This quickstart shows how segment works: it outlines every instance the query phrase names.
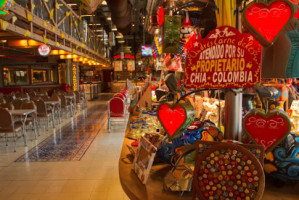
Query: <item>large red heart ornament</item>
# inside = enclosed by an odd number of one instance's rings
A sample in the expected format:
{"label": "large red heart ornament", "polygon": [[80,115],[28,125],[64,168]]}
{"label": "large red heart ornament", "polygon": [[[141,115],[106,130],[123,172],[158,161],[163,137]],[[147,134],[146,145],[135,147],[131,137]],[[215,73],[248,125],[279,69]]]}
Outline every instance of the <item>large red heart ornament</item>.
{"label": "large red heart ornament", "polygon": [[243,120],[243,129],[249,136],[254,142],[265,147],[265,152],[267,153],[271,151],[277,145],[290,133],[291,125],[290,120],[287,114],[280,110],[271,110],[266,113],[262,110],[258,109],[254,109],[245,116]]}
{"label": "large red heart ornament", "polygon": [[243,19],[244,25],[253,36],[264,46],[269,46],[273,44],[280,34],[285,26],[289,23],[294,13],[294,9],[292,4],[286,0],[275,0],[270,2],[256,3],[254,2],[249,4],[245,9],[243,13]]}
{"label": "large red heart ornament", "polygon": [[172,106],[168,104],[164,103],[166,104],[161,104],[158,109],[157,115],[159,120],[164,128],[171,139],[181,136],[183,133],[195,119],[195,113],[194,109],[189,103],[181,104],[176,104]]}

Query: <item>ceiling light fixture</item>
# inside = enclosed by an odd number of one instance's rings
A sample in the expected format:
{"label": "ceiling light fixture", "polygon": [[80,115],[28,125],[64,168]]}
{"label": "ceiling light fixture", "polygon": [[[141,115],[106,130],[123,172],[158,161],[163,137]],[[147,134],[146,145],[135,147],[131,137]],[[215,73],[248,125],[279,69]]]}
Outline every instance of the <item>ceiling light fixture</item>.
{"label": "ceiling light fixture", "polygon": [[89,17],[94,16],[96,15],[81,15],[81,17]]}
{"label": "ceiling light fixture", "polygon": [[123,34],[119,32],[118,31],[115,37],[118,38],[123,38]]}
{"label": "ceiling light fixture", "polygon": [[116,25],[113,25],[111,30],[113,31],[117,31],[117,29]]}
{"label": "ceiling light fixture", "polygon": [[100,23],[97,23],[93,24],[87,24],[90,26],[97,26],[102,25]]}
{"label": "ceiling light fixture", "polygon": [[111,17],[107,17],[107,20],[110,21],[111,21]]}
{"label": "ceiling light fixture", "polygon": [[77,6],[77,4],[75,3],[69,3],[66,5],[71,6]]}
{"label": "ceiling light fixture", "polygon": [[100,4],[106,6],[107,4],[107,2],[105,0]]}

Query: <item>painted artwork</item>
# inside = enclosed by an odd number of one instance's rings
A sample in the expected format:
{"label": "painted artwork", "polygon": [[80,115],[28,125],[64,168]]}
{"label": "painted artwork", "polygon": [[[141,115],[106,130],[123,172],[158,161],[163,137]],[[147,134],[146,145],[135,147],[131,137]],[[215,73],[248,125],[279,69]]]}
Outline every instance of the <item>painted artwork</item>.
{"label": "painted artwork", "polygon": [[133,164],[133,168],[138,177],[143,184],[147,184],[146,183],[148,179],[153,162],[157,151],[157,148],[149,141],[144,137],[141,137],[141,139],[138,148],[137,154],[134,159]]}

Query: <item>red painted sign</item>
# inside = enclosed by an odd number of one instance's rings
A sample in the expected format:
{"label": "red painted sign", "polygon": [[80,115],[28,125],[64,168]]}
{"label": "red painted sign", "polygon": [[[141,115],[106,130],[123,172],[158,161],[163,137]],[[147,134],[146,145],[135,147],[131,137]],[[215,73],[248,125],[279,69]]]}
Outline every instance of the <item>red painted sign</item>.
{"label": "red painted sign", "polygon": [[[134,59],[134,56],[129,54],[125,54],[124,57],[125,58],[130,59]],[[121,55],[116,55],[115,57],[114,55],[114,60],[121,59]]]}
{"label": "red painted sign", "polygon": [[190,46],[187,53],[185,74],[184,81],[185,88],[230,88],[251,87],[260,81],[262,50],[261,45],[249,34],[242,34],[235,28],[227,26],[223,26],[211,31],[207,37],[203,39],[194,39],[194,42],[190,42]]}

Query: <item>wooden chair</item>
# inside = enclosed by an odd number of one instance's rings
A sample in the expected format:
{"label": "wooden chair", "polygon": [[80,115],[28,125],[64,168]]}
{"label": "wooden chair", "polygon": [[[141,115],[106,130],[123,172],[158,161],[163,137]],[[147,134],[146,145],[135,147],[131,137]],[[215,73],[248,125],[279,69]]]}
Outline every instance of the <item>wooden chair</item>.
{"label": "wooden chair", "polygon": [[20,99],[16,99],[11,102],[13,105],[15,110],[16,109],[21,109],[21,106],[24,101]]}
{"label": "wooden chair", "polygon": [[14,150],[16,153],[16,146],[17,132],[18,132],[22,131],[24,136],[24,132],[22,124],[15,124],[12,117],[11,113],[6,109],[4,108],[0,108],[0,131],[1,133],[5,133],[6,141],[6,146],[8,146],[8,133],[12,133],[13,134],[14,142]]}
{"label": "wooden chair", "polygon": [[1,107],[4,108],[8,109],[9,110],[14,110],[14,106],[11,102],[9,103],[1,104]]}
{"label": "wooden chair", "polygon": [[118,97],[113,97],[108,103],[108,128],[110,131],[111,127],[111,122],[112,118],[123,118],[125,123],[126,119],[125,106],[124,100]]}

